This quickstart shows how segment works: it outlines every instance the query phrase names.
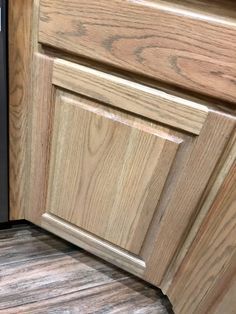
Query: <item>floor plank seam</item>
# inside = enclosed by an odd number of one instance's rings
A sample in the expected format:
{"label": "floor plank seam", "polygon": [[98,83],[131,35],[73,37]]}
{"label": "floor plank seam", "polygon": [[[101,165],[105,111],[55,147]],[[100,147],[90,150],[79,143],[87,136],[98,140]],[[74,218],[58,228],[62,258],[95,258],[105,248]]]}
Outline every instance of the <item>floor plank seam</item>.
{"label": "floor plank seam", "polygon": [[[114,313],[120,313],[165,314],[169,313],[167,304],[161,291],[119,268],[53,235],[33,226],[28,226],[26,234],[23,227],[19,233],[19,227],[10,232],[3,230],[0,236],[7,238],[2,255],[2,265],[0,261],[1,276],[0,291],[0,313],[6,314],[31,313],[79,313],[83,314],[92,313]],[[21,243],[19,239],[23,233],[26,244]]]}
{"label": "floor plank seam", "polygon": [[20,264],[24,262],[35,261],[42,259],[41,258],[49,257],[47,256],[54,257],[62,256],[65,254],[61,253],[58,253],[60,254],[47,255],[43,255],[38,257],[32,258],[16,261],[16,262],[14,261],[6,263],[1,263],[0,261],[0,266],[12,265],[16,265],[16,267],[19,263]]}
{"label": "floor plank seam", "polygon": [[[61,294],[53,297],[41,299],[36,301],[31,302],[23,303],[20,305],[8,307],[6,307],[2,309],[0,307],[0,312],[3,310],[14,309],[14,308],[16,309],[25,305],[34,304],[41,303],[39,302],[50,300],[56,299],[56,298],[64,296],[72,295],[76,293],[85,292],[86,290],[89,291],[99,288],[101,288],[108,285],[112,285],[114,283],[108,282],[110,283],[104,283],[100,285],[100,284],[90,287],[79,289],[72,292],[66,293]],[[124,278],[117,280],[120,282],[124,281],[128,279],[128,280],[130,279],[128,276]],[[0,304],[1,306],[1,302]]]}

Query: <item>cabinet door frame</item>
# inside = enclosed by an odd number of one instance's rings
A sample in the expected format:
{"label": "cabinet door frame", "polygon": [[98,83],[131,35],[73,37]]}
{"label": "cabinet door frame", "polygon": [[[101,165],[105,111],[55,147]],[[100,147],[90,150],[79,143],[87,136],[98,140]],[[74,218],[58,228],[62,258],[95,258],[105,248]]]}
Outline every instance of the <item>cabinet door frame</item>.
{"label": "cabinet door frame", "polygon": [[[32,109],[31,157],[29,205],[26,215],[27,219],[60,236],[111,262],[148,281],[155,285],[160,285],[165,274],[178,249],[182,244],[185,238],[186,232],[191,225],[198,212],[198,204],[201,198],[218,161],[227,143],[234,126],[234,119],[229,116],[212,111],[205,107],[194,103],[182,101],[177,97],[165,95],[152,88],[147,87],[95,70],[66,61],[52,58],[36,53],[34,62],[35,66]],[[127,106],[131,103],[131,107],[123,109],[144,116],[149,115],[139,110],[147,110],[145,106],[136,108],[132,105],[133,93],[140,89],[140,97],[149,100],[154,95],[160,102],[159,111],[156,117],[165,118],[165,111],[168,107],[170,101],[177,107],[176,113],[181,116],[184,105],[190,107],[190,115],[199,110],[201,125],[193,130],[185,130],[188,125],[188,119],[186,119],[186,126],[182,124],[182,131],[176,130],[175,120],[173,116],[168,120],[160,122],[168,125],[177,138],[183,138],[186,143],[172,166],[172,172],[165,185],[164,197],[160,200],[158,212],[154,215],[145,242],[149,244],[144,246],[138,257],[105,241],[60,219],[45,212],[48,184],[48,178],[54,110],[55,85],[68,90],[104,102],[103,97],[114,106],[112,102],[122,98],[124,87],[128,97]],[[67,74],[62,77],[60,73],[61,69],[66,70]],[[102,92],[102,83],[107,87],[105,93]],[[109,87],[116,91],[115,95],[109,92]],[[90,88],[85,87],[90,81]],[[171,200],[167,199],[171,192]],[[35,189],[41,192],[35,194]],[[81,77],[79,84],[77,77]]]}
{"label": "cabinet door frame", "polygon": [[[51,123],[50,118],[53,113],[50,106],[51,92],[48,87],[51,83],[53,60],[43,55],[40,61],[32,55],[36,52],[43,51],[45,47],[40,45],[38,41],[38,28],[40,0],[9,0],[9,31],[10,99],[10,172],[10,220],[26,219],[42,226],[41,216],[44,210],[43,200],[47,189],[45,183],[44,177],[47,173],[50,150],[50,143]],[[159,272],[158,276],[162,277],[163,269],[165,274],[164,279],[160,282],[154,277],[150,279],[151,273],[145,276],[140,273],[140,277],[152,282],[163,290],[169,297],[173,303],[173,307],[178,311],[178,305],[185,297],[181,287],[182,275],[186,280],[187,285],[196,284],[191,282],[185,271],[180,268],[182,264],[186,265],[190,264],[194,266],[196,261],[191,244],[204,218],[210,210],[210,206],[205,199],[209,191],[213,191],[214,199],[219,190],[215,190],[215,183],[221,185],[221,170],[222,162],[227,154],[221,157],[220,148],[212,163],[218,164],[204,188],[206,192],[201,195],[201,201],[195,209],[191,208],[186,218],[184,210],[179,213],[178,225],[185,228],[187,232],[181,232],[180,238],[174,239],[173,246],[169,247],[169,256],[163,256],[164,266],[156,266],[155,273]],[[218,124],[214,137],[219,136],[222,148],[226,143],[231,136],[236,112],[223,102],[217,103],[209,114],[206,122],[205,131],[200,133],[200,140],[195,145],[195,151],[201,151],[201,144],[207,143],[208,130],[214,123]],[[215,293],[221,288],[222,280],[217,276],[217,284],[205,295],[203,307],[210,299],[211,305]],[[157,86],[158,82],[139,77],[127,71],[126,75],[130,77],[153,86]],[[195,289],[187,302],[195,304],[194,311],[201,302]],[[63,234],[60,230],[60,236],[78,245],[78,239],[67,232]],[[40,84],[45,87],[42,95],[37,88],[31,94],[31,85]],[[42,72],[45,82],[39,81],[35,74],[36,67]],[[58,49],[53,51],[53,55],[61,57],[67,55]],[[203,166],[206,167],[207,163],[211,162],[211,151],[207,152],[209,159],[204,161]],[[224,91],[218,89],[216,94],[224,100]],[[34,139],[39,147],[36,154],[35,148],[31,144]],[[92,60],[82,61],[90,65],[96,64]],[[32,123],[40,128],[41,132],[31,127]],[[29,172],[34,173],[38,176],[30,179]],[[97,246],[91,249],[94,254],[101,254],[101,249],[98,253],[94,250]],[[182,262],[189,251],[187,263]],[[230,127],[224,128],[223,123],[228,123]],[[201,81],[203,91],[205,91],[205,84]],[[191,230],[190,239],[185,236]],[[74,60],[81,60],[76,57],[68,56]],[[223,112],[230,112],[232,116],[228,116]],[[107,68],[104,64],[100,64],[101,68]],[[193,211],[197,215],[197,219],[192,215]],[[108,259],[112,256],[108,254],[104,259]],[[111,259],[112,264],[116,262],[115,258]],[[170,242],[175,234],[170,235]],[[193,263],[188,258],[193,256]],[[202,204],[204,204],[204,211],[202,214]],[[165,264],[171,260],[169,267]],[[23,93],[18,94],[19,88]],[[120,262],[119,266],[125,268]],[[192,217],[190,223],[188,217]],[[218,145],[215,139],[214,144]],[[176,243],[179,244],[176,250]],[[218,108],[221,112],[216,112]],[[221,119],[217,117],[221,114]],[[199,196],[202,191],[198,191]],[[225,292],[224,280],[223,287]],[[190,90],[186,93],[190,94]]]}

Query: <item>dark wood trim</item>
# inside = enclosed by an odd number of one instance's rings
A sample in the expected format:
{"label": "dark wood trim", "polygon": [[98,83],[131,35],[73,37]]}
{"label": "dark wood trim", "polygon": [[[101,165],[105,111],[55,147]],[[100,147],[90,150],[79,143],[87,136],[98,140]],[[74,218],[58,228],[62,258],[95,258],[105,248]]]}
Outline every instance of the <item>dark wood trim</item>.
{"label": "dark wood trim", "polygon": [[0,43],[0,223],[7,222],[8,218],[8,139],[7,130],[8,126],[7,101],[7,62],[6,58],[7,52],[7,20],[6,15],[7,9],[5,0],[0,0],[1,14],[1,20]]}

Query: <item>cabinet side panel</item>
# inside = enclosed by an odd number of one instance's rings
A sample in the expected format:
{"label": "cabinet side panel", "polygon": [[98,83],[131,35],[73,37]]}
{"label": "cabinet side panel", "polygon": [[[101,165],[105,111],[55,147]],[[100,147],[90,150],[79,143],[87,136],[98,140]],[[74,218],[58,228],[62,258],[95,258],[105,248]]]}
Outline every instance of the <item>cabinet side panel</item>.
{"label": "cabinet side panel", "polygon": [[208,214],[229,172],[235,160],[236,156],[236,133],[234,132],[225,149],[210,180],[202,198],[199,204],[199,212],[195,220],[188,233],[183,245],[180,250],[179,249],[176,256],[173,260],[161,284],[162,288],[164,292],[168,291],[168,290],[172,283],[172,281],[180,266],[182,262],[190,248],[204,220]]}
{"label": "cabinet side panel", "polygon": [[[209,308],[208,313],[211,314],[223,314],[221,313],[234,314],[235,312],[236,304],[235,300],[236,292],[236,271],[235,267],[236,263],[236,253],[234,257],[232,260],[230,265],[229,266],[229,271],[227,271],[227,275],[225,279],[226,280],[221,280],[221,282],[216,284],[215,290],[217,293],[214,298],[212,306]],[[220,285],[221,290],[217,289]]]}
{"label": "cabinet side panel", "polygon": [[[160,203],[160,207],[163,214],[157,233],[153,227],[154,233],[150,232],[147,240],[149,243],[152,252],[150,256],[147,260],[147,269],[145,275],[146,280],[153,282],[155,284],[159,284],[167,270],[172,260],[182,245],[186,237],[186,233],[197,215],[199,202],[208,184],[210,178],[228,142],[235,125],[235,118],[216,112],[209,112],[206,122],[200,134],[196,139],[190,157],[183,170],[179,181],[171,199],[165,204],[163,209]],[[153,225],[157,224],[154,218]],[[168,231],[167,226],[171,226]],[[158,273],[156,270],[158,266]]]}
{"label": "cabinet side panel", "polygon": [[10,0],[9,3],[9,86],[9,137],[10,151],[9,155],[10,161],[9,169],[10,181],[10,220],[23,219],[24,217],[24,211],[26,207],[26,201],[25,193],[27,178],[27,117],[29,101],[30,86],[31,54],[31,34],[32,12],[33,0]]}
{"label": "cabinet side panel", "polygon": [[[235,256],[236,248],[236,165],[235,161],[219,192],[194,241],[190,249],[176,275],[167,293],[172,302],[177,313],[203,313],[207,312],[208,308],[217,296],[216,293],[220,286],[222,290],[219,294],[223,294],[225,289],[222,284],[224,278],[225,278],[227,269]],[[231,298],[230,302],[235,302]]]}

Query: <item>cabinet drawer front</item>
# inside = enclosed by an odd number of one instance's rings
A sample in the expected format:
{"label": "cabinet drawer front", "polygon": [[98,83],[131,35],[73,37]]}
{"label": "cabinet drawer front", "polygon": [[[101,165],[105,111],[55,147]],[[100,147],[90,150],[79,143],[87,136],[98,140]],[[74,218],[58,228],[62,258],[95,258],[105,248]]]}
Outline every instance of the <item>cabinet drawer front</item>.
{"label": "cabinet drawer front", "polygon": [[236,101],[236,60],[235,56],[236,46],[236,24],[218,19],[214,19],[200,14],[192,14],[191,9],[181,10],[173,9],[171,2],[166,1],[166,5],[161,5],[160,1],[136,1],[118,0],[114,1],[106,0],[99,1],[91,0],[41,0],[40,5],[39,41],[44,44],[59,48],[69,52],[90,58],[131,71],[199,92],[226,99]]}

